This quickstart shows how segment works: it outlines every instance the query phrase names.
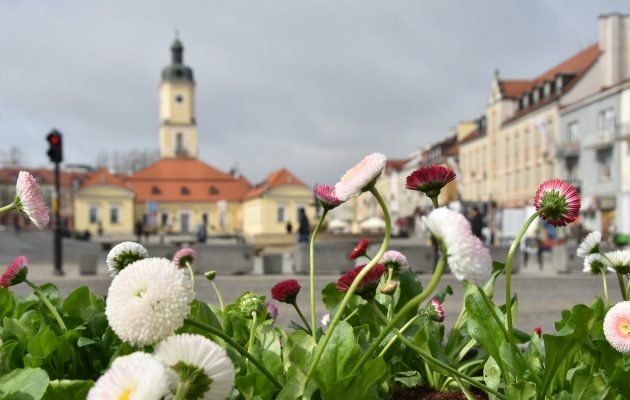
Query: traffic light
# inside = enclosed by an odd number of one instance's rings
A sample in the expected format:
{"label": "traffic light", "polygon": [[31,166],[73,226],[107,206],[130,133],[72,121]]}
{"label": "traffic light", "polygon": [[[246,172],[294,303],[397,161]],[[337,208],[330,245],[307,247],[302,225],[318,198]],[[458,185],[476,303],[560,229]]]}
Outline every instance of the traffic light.
{"label": "traffic light", "polygon": [[62,135],[58,131],[54,130],[48,134],[46,138],[49,144],[49,149],[47,153],[49,157],[52,162],[59,163],[63,161],[62,150]]}

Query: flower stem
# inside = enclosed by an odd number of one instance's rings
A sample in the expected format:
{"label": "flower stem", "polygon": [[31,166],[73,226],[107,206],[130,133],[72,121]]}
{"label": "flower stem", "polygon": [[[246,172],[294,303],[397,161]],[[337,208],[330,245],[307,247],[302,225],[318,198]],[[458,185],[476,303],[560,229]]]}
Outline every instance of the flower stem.
{"label": "flower stem", "polygon": [[[378,358],[383,357],[391,346],[395,343],[398,337],[397,336],[393,336],[386,345],[381,351],[377,357]],[[420,318],[420,315],[416,315],[404,324],[399,331],[401,334],[405,332],[416,320]]]}
{"label": "flower stem", "polygon": [[[456,376],[466,381],[473,386],[504,399],[503,395],[469,377],[451,366],[435,358],[430,354],[415,345],[411,342],[396,328],[392,328],[392,330],[401,341],[407,346],[418,353],[424,358],[450,372],[457,381]],[[367,302],[368,303],[373,312],[385,323],[387,323],[387,319],[380,310],[373,299]]]}
{"label": "flower stem", "polygon": [[441,244],[441,255],[431,280],[423,292],[419,294],[406,303],[393,317],[387,324],[376,339],[372,343],[368,349],[362,354],[361,358],[354,368],[350,375],[352,375],[360,365],[363,365],[391,330],[395,327],[397,323],[409,313],[417,310],[418,305],[428,297],[435,289],[442,276],[446,262],[446,251]]}
{"label": "flower stem", "polygon": [[255,332],[257,320],[257,314],[254,310],[252,313],[252,322],[250,327],[250,331],[249,338],[246,349],[248,351],[250,351],[252,346],[253,346],[255,336]]}
{"label": "flower stem", "polygon": [[627,301],[628,299],[627,293],[626,292],[622,274],[618,272],[616,272],[617,277],[620,288],[621,294],[624,301]]}
{"label": "flower stem", "polygon": [[280,390],[282,386],[274,375],[269,372],[261,362],[257,360],[254,356],[242,347],[239,343],[219,329],[191,318],[186,318],[184,322],[197,327],[219,337],[236,349],[239,353],[250,361]]}
{"label": "flower stem", "polygon": [[[315,253],[314,251],[316,238],[328,212],[328,210],[324,209],[323,213],[315,227],[311,237],[309,249],[310,267],[309,271],[310,277],[310,299],[311,325],[313,328],[317,326],[316,321],[316,317],[315,290]],[[316,341],[316,333],[314,329],[311,329],[312,336]]]}
{"label": "flower stem", "polygon": [[17,206],[15,202],[13,202],[9,204],[0,208],[0,214],[3,214],[13,209],[17,208]]}
{"label": "flower stem", "polygon": [[391,233],[391,220],[389,212],[385,203],[382,197],[376,188],[373,185],[369,190],[377,200],[383,212],[386,225],[384,239],[379,250],[372,260],[363,268],[356,277],[348,290],[342,300],[337,311],[331,321],[325,334],[316,348],[312,361],[307,373],[307,383],[311,379],[336,326],[339,322],[348,304],[354,293],[365,276],[376,266],[377,262],[388,247]]}
{"label": "flower stem", "polygon": [[510,344],[515,370],[516,376],[520,379],[521,375],[520,367],[516,360],[516,344],[513,331],[511,292],[512,264],[512,260],[515,252],[519,244],[532,222],[539,216],[539,212],[537,211],[528,218],[520,230],[509,248],[506,261],[506,302],[507,337]]}
{"label": "flower stem", "polygon": [[314,330],[313,330],[304,316],[296,302],[292,302],[294,303],[291,303],[295,309],[302,321],[305,325],[309,332],[309,334],[315,334]]}
{"label": "flower stem", "polygon": [[36,295],[37,295],[50,311],[53,316],[56,320],[62,330],[65,332],[68,330],[65,324],[57,310],[46,296],[39,286],[38,286],[29,280],[25,278],[24,282],[31,287]]}
{"label": "flower stem", "polygon": [[175,400],[185,400],[188,393],[189,385],[189,383],[185,381],[181,381],[177,386],[176,393],[174,399]]}
{"label": "flower stem", "polygon": [[190,279],[191,281],[191,288],[194,292],[194,286],[195,282],[194,279],[194,275],[192,267],[190,263],[191,262],[186,262],[186,266],[188,270]]}
{"label": "flower stem", "polygon": [[604,294],[605,301],[605,305],[608,306],[609,304],[609,300],[607,284],[607,279],[605,267],[604,268],[604,272],[603,270],[601,274],[602,278],[602,282]]}
{"label": "flower stem", "polygon": [[224,305],[222,296],[217,286],[214,281],[211,281],[211,284],[214,290],[219,302],[220,308],[223,313],[224,310]]}
{"label": "flower stem", "polygon": [[430,197],[430,198],[435,209],[438,209],[440,207],[438,201],[438,196],[432,196],[434,197]]}

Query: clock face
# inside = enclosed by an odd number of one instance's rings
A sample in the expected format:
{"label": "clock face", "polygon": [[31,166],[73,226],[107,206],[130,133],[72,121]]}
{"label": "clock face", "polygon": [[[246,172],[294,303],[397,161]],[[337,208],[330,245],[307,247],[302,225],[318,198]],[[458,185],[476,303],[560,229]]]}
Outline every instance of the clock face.
{"label": "clock face", "polygon": [[183,96],[179,95],[178,94],[175,98],[175,99],[177,103],[182,103],[184,99]]}

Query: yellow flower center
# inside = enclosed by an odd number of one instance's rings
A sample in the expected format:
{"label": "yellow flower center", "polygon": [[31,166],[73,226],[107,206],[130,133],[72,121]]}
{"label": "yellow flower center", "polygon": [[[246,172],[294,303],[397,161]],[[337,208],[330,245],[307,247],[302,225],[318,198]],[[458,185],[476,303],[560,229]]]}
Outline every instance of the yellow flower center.
{"label": "yellow flower center", "polygon": [[130,399],[131,391],[132,393],[132,388],[127,388],[118,398],[118,400],[128,400]]}
{"label": "yellow flower center", "polygon": [[619,331],[623,334],[629,336],[630,336],[630,321],[623,321],[619,326]]}

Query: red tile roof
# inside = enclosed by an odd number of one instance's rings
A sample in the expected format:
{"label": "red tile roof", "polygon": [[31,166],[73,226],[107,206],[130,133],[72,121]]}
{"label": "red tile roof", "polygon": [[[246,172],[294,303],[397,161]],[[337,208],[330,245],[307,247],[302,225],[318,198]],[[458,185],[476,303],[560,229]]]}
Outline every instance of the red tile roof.
{"label": "red tile roof", "polygon": [[104,184],[108,184],[120,187],[129,190],[129,188],[125,181],[124,177],[117,176],[112,174],[105,168],[101,168],[92,173],[92,174],[88,180],[82,185],[82,189],[92,186],[97,185]]}
{"label": "red tile roof", "polygon": [[274,188],[285,185],[296,185],[308,188],[308,186],[300,179],[286,168],[282,168],[271,173],[261,182],[253,188],[245,195],[245,199],[250,199],[263,196],[265,193]]}
{"label": "red tile roof", "polygon": [[407,159],[388,159],[387,158],[385,170],[391,170],[398,171],[402,169],[405,164],[410,160]]}
{"label": "red tile roof", "polygon": [[553,80],[559,74],[574,74],[578,78],[590,68],[597,59],[600,53],[598,43],[595,43],[555,66],[535,78],[531,80],[500,80],[499,83],[504,97],[509,98],[515,98],[519,97],[524,93],[549,80]]}
{"label": "red tile roof", "polygon": [[[40,185],[43,184],[48,184],[53,185],[55,181],[54,178],[54,170],[43,168],[13,167],[5,168],[0,169],[0,182],[7,183],[15,183],[18,175],[21,170],[27,171],[36,178]],[[60,171],[60,186],[72,186],[74,180],[78,180],[80,182],[84,182],[90,177],[91,173],[85,172],[78,172]]]}
{"label": "red tile roof", "polygon": [[243,177],[237,177],[221,171],[196,159],[162,159],[126,178],[136,195],[135,202],[155,201],[160,202],[196,202],[226,200],[231,201],[241,201],[251,187],[250,183]]}

